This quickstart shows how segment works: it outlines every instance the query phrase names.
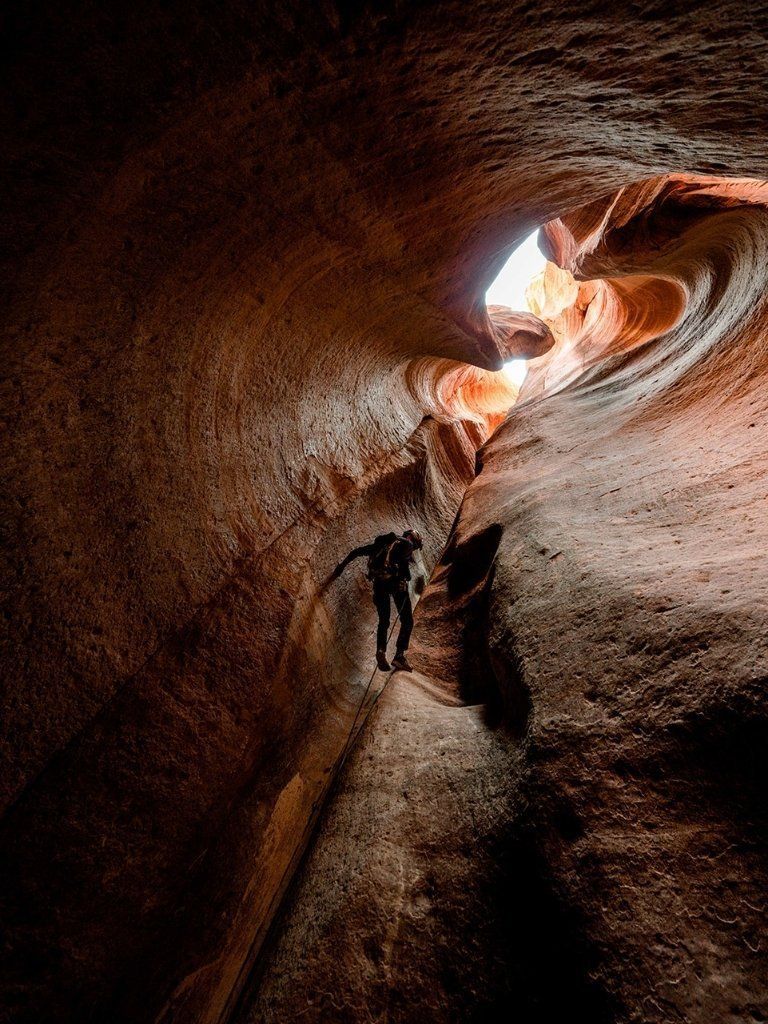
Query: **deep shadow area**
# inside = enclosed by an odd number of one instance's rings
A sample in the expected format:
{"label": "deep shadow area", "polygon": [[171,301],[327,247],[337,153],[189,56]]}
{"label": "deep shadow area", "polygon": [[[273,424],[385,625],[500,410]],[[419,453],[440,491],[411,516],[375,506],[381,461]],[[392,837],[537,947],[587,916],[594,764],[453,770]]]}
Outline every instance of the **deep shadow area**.
{"label": "deep shadow area", "polygon": [[466,704],[482,704],[489,728],[502,725],[518,738],[524,735],[531,708],[530,698],[523,679],[521,665],[513,647],[507,645],[504,651],[493,649],[490,638],[491,618],[489,612],[495,573],[496,560],[504,529],[500,524],[492,524],[465,541],[457,543],[455,538],[443,556],[443,566],[447,576],[447,592],[454,606],[454,612],[460,619],[460,656],[458,666],[458,681],[460,695]]}
{"label": "deep shadow area", "polygon": [[587,1021],[591,1024],[611,1024],[623,1018],[619,1007],[596,980],[599,969],[599,953],[585,937],[585,922],[577,910],[559,896],[544,853],[539,845],[534,824],[517,822],[501,828],[484,854],[496,867],[481,886],[481,899],[492,911],[484,941],[488,949],[494,951],[493,963],[497,966],[487,989],[478,993],[469,1019],[475,1024],[505,1024],[513,1014],[529,1024],[560,1024],[567,1020]]}
{"label": "deep shadow area", "polygon": [[[395,527],[420,529],[433,564],[468,485],[454,544],[425,595],[412,684],[399,681],[324,827],[280,946],[262,977],[279,1024],[310,1017],[410,1024],[412,996],[434,1024],[501,1012],[512,987],[545,1020],[573,1007],[596,1020],[741,1024],[765,1000],[765,948],[754,939],[763,890],[765,691],[746,718],[738,697],[767,676],[765,441],[768,424],[768,186],[763,179],[768,118],[768,6],[724,0],[709,4],[374,0],[60,3],[32,0],[6,12],[0,235],[2,338],[0,624],[0,903],[5,908],[0,1010],[10,1024],[229,1024],[242,981],[257,959],[370,676],[375,613],[361,572],[323,584],[352,546]],[[539,223],[554,262],[535,315],[488,309],[483,295],[509,253]],[[498,369],[513,357],[531,360],[522,403],[488,443],[511,398]],[[601,1006],[585,980],[600,975],[617,993],[617,1007]],[[692,641],[737,615],[744,630],[722,629],[704,652]],[[494,995],[474,986],[488,969]]]}

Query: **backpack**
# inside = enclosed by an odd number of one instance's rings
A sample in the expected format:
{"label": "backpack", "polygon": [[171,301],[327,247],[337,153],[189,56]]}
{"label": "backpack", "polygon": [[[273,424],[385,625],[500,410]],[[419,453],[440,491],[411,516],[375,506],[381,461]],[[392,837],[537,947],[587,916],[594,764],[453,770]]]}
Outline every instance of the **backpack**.
{"label": "backpack", "polygon": [[395,548],[401,539],[394,533],[378,536],[374,542],[375,549],[368,559],[367,576],[369,580],[390,580],[398,577],[398,567],[393,558]]}

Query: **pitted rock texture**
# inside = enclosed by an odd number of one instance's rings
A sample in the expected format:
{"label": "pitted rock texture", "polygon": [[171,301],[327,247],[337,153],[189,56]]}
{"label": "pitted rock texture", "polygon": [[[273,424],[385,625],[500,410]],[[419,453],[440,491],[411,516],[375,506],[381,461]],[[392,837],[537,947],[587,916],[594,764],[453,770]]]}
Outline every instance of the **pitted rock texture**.
{"label": "pitted rock texture", "polygon": [[[616,557],[643,567],[616,518],[641,512],[662,483],[684,527],[708,500],[708,528],[685,534],[694,555],[716,564],[701,621],[728,708],[734,737],[752,698],[744,666],[761,648],[719,595],[720,573],[735,573],[731,589],[760,622],[759,572],[738,570],[761,537],[759,451],[763,221],[753,207],[766,147],[765,11],[757,5],[658,5],[360,4],[143,4],[75,8],[37,0],[8,15],[3,200],[3,604],[0,868],[3,925],[2,1012],[9,1021],[214,1022],[229,1020],[311,829],[369,675],[373,610],[358,572],[327,588],[327,572],[352,546],[393,525],[418,527],[427,536],[426,567],[438,557],[483,441],[516,394],[492,373],[509,353],[550,357],[541,403],[525,404],[480,459],[482,488],[506,548],[517,515],[562,517],[552,537],[587,536],[600,599],[548,604],[537,585],[564,568],[564,557],[530,562],[529,587],[500,592],[543,638],[562,621],[611,633],[600,609],[621,605]],[[537,224],[560,220],[561,262],[574,275],[627,277],[601,292],[611,318],[604,342],[574,348],[566,328],[584,320],[564,302],[552,318],[486,310],[482,295],[512,247]],[[586,243],[606,213],[605,196],[630,186],[639,190],[610,259]],[[595,466],[628,479],[613,515],[590,524],[585,479]],[[617,981],[633,910],[603,968],[621,1006],[640,1005],[646,959]],[[662,175],[739,178],[695,202],[658,203]],[[573,665],[600,666],[588,632],[556,669],[565,689]],[[453,608],[472,638],[500,628],[492,584],[486,618]],[[463,648],[457,651],[460,685],[495,703]],[[697,733],[702,686],[680,692],[693,736],[711,734],[708,715]],[[660,261],[649,256],[642,207],[660,211]],[[550,706],[531,682],[529,698],[508,678],[517,712]],[[650,529],[652,556],[672,545],[673,517]],[[458,537],[487,530],[470,497]],[[653,612],[653,638],[673,635],[677,619]],[[512,424],[526,422],[533,431],[517,453]],[[740,525],[733,553],[726,523],[730,508]],[[436,641],[428,654],[436,667],[451,660]],[[622,344],[619,323],[632,325],[632,348]],[[751,794],[744,764],[733,785]],[[730,970],[743,977],[734,937]],[[598,358],[616,340],[608,368]],[[463,715],[470,737],[479,719]]]}

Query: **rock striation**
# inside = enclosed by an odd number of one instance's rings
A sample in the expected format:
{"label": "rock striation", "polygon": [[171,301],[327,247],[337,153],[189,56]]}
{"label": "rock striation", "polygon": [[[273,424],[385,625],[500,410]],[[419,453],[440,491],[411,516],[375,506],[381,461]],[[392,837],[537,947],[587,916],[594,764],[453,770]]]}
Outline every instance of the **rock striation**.
{"label": "rock striation", "polygon": [[[0,738],[0,912],[4,927],[0,1009],[4,1021],[217,1022],[241,1019],[438,1020],[507,1012],[513,997],[544,1021],[575,1005],[596,1020],[759,1020],[764,1015],[760,944],[764,637],[762,460],[765,239],[766,12],[755,6],[587,5],[342,4],[178,3],[73,10],[38,0],[9,16],[3,191],[2,734]],[[397,682],[377,704],[285,915],[277,911],[315,825],[369,677],[373,611],[358,573],[328,587],[328,571],[352,546],[395,523],[425,533],[427,570],[439,559],[463,495],[480,467],[420,612],[420,680]],[[484,291],[516,243],[545,221],[551,266],[539,291],[539,316],[485,308]],[[475,458],[517,395],[495,372],[511,353],[535,360],[516,410]],[[386,834],[388,849],[344,872]]]}
{"label": "rock striation", "polygon": [[414,677],[396,675],[372,714],[297,884],[263,973],[240,1020],[252,1024],[286,1020],[397,1021],[507,1020],[511,1011],[535,1021],[746,1021],[765,1017],[767,963],[761,940],[764,923],[766,804],[764,800],[768,593],[758,569],[768,525],[762,431],[768,424],[768,405],[757,368],[765,351],[768,216],[764,183],[716,183],[667,178],[633,187],[544,227],[552,263],[531,289],[535,307],[557,339],[549,354],[533,361],[517,405],[480,453],[482,471],[466,492],[452,537],[418,611]]}

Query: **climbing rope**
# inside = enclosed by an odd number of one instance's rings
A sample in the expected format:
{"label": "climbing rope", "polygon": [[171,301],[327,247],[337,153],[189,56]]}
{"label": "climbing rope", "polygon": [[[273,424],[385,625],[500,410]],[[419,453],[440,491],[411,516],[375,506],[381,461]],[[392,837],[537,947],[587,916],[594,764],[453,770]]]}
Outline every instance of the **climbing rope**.
{"label": "climbing rope", "polygon": [[[358,708],[345,744],[333,767],[332,781],[328,791],[329,796],[335,781],[345,762],[350,749],[354,742],[355,727],[361,711],[365,704],[378,668],[375,666],[367,685],[361,702]],[[385,682],[376,695],[369,707],[358,731],[362,731],[373,709],[391,677],[392,672],[390,671]],[[387,647],[400,618],[400,611],[395,600],[396,617],[390,629],[387,640]]]}
{"label": "climbing rope", "polygon": [[[309,839],[320,817],[321,812],[328,804],[336,786],[342,769],[356,737],[364,727],[379,698],[388,684],[393,672],[389,672],[383,685],[378,691],[368,708],[356,735],[355,727],[365,704],[378,668],[374,667],[343,748],[331,769],[331,779],[326,789],[318,795],[312,806],[300,838],[282,873],[280,881],[274,892],[267,915],[270,922],[268,933],[274,927],[273,908],[283,898],[290,875],[297,870],[307,851]],[[241,979],[247,979],[254,962],[255,952],[260,938],[265,941],[265,937],[257,935],[252,942],[248,953],[241,964],[238,974],[238,978],[231,991],[227,1006],[229,1012],[233,1012],[234,1007],[242,1004],[247,997],[247,986],[241,983]],[[400,618],[400,610],[395,599],[396,616],[387,638],[387,647]]]}

